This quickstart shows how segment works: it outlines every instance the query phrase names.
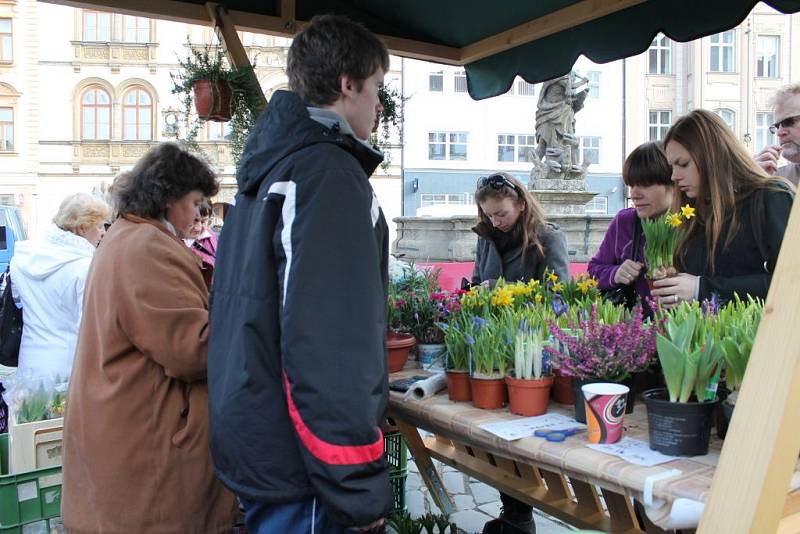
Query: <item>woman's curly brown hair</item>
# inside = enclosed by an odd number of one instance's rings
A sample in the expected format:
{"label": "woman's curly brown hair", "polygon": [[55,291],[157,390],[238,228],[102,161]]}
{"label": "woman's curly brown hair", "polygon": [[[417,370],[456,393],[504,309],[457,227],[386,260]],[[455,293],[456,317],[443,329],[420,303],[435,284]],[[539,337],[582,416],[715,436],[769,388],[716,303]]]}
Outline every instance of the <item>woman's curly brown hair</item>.
{"label": "woman's curly brown hair", "polygon": [[160,144],[153,148],[139,160],[133,169],[117,176],[111,188],[117,216],[131,214],[146,218],[160,219],[165,216],[167,204],[179,199],[193,190],[200,190],[206,198],[216,195],[219,189],[219,184],[215,175],[208,165],[177,144],[168,142]]}

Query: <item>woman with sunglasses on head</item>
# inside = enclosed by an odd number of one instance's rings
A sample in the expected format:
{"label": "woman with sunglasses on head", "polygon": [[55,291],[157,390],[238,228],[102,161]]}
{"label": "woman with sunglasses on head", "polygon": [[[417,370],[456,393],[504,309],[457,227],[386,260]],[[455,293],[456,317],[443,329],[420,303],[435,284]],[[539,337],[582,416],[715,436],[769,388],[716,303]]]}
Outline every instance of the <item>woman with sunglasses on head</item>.
{"label": "woman with sunglasses on head", "polygon": [[[671,169],[661,147],[656,143],[651,142],[640,145],[629,154],[623,166],[622,175],[625,185],[630,188],[630,197],[635,207],[620,210],[614,218],[606,231],[602,244],[588,265],[588,272],[598,280],[598,287],[602,290],[609,290],[615,287],[631,286],[636,295],[643,300],[651,294],[644,275],[644,239],[642,234],[641,219],[657,218],[666,212],[672,204],[674,187],[671,178]],[[634,251],[633,245],[636,240],[637,244]]]}
{"label": "woman with sunglasses on head", "polygon": [[[551,270],[562,280],[569,279],[566,238],[556,225],[546,222],[542,208],[523,184],[508,173],[498,173],[479,179],[475,196],[478,208],[479,222],[472,230],[479,236],[477,245],[475,266],[471,283],[493,286],[500,277],[510,281],[542,279],[546,268]],[[500,517],[485,524],[483,534],[533,533],[535,529],[531,506],[501,493],[503,507]]]}
{"label": "woman with sunglasses on head", "polygon": [[672,179],[677,188],[674,209],[688,204],[696,215],[686,222],[675,253],[675,265],[679,272],[678,276],[656,281],[652,293],[663,305],[672,306],[684,300],[706,300],[715,295],[724,302],[735,295],[766,298],[794,198],[794,187],[782,177],[770,177],[753,160],[723,121],[714,113],[700,108],[680,118],[667,132],[664,142],[667,158],[672,168]]}
{"label": "woman with sunglasses on head", "polygon": [[542,208],[522,183],[508,173],[497,173],[490,176],[479,179],[475,196],[478,212],[478,224],[472,229],[478,236],[475,265],[471,283],[493,286],[500,277],[508,281],[542,279],[545,269],[551,269],[562,281],[569,277],[566,238],[556,225],[546,222]]}

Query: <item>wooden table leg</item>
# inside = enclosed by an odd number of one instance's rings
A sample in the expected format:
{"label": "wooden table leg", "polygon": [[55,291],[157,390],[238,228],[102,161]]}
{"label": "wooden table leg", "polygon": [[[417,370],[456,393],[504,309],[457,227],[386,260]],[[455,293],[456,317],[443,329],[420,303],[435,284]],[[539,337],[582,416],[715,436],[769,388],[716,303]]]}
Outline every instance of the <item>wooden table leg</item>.
{"label": "wooden table leg", "polygon": [[405,440],[417,466],[420,474],[436,504],[443,514],[449,517],[454,511],[454,505],[440,477],[433,464],[428,451],[423,442],[420,436],[417,428],[397,419],[397,425]]}

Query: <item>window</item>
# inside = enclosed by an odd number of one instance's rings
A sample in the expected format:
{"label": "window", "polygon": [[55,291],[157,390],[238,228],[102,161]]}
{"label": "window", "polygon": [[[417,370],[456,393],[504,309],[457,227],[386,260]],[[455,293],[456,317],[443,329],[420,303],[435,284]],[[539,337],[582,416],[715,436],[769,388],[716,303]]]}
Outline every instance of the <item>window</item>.
{"label": "window", "polygon": [[140,43],[147,43],[150,39],[150,19],[143,17],[127,16],[123,16],[124,37],[123,42]]}
{"label": "window", "polygon": [[81,112],[82,122],[81,135],[82,139],[91,140],[106,140],[110,139],[111,120],[111,101],[107,92],[101,88],[96,86],[92,86],[85,91],[81,100]]}
{"label": "window", "polygon": [[123,101],[123,140],[152,140],[152,101],[150,96],[142,87],[136,87],[129,90],[125,95]]}
{"label": "window", "polygon": [[714,72],[734,72],[734,50],[735,34],[733,29],[710,36],[711,50],[710,70]]}
{"label": "window", "polygon": [[756,76],[763,77],[777,78],[779,75],[778,63],[779,57],[779,45],[780,41],[778,36],[765,36],[761,35],[756,37]]}
{"label": "window", "polygon": [[608,197],[597,195],[593,199],[586,203],[585,208],[586,213],[605,214],[608,212]]}
{"label": "window", "polygon": [[428,160],[467,160],[467,150],[468,134],[465,132],[428,132]]}
{"label": "window", "polygon": [[8,108],[0,107],[0,152],[10,152],[14,150],[13,108]]}
{"label": "window", "polygon": [[719,115],[726,124],[731,130],[731,131],[735,132],[735,113],[733,110],[726,108],[722,108],[714,110],[717,115]]}
{"label": "window", "polygon": [[421,194],[420,201],[422,207],[430,206],[438,204],[447,204],[470,205],[473,203],[473,195],[470,193],[451,193],[447,194],[439,193],[434,194]]}
{"label": "window", "polygon": [[588,137],[580,137],[581,154],[582,154],[583,163],[598,164],[600,157],[600,137],[586,136]]}
{"label": "window", "polygon": [[524,80],[518,80],[517,85],[517,93],[521,96],[535,96],[535,88],[536,88],[535,84],[530,83]]}
{"label": "window", "polygon": [[769,132],[769,128],[775,121],[773,112],[756,112],[756,138],[755,151],[759,152],[765,148],[765,147],[774,145],[776,141],[775,135]]}
{"label": "window", "polygon": [[601,71],[588,71],[587,75],[589,91],[587,97],[595,99],[599,98],[600,80]]}
{"label": "window", "polygon": [[111,13],[106,13],[83,11],[83,41],[111,41]]}
{"label": "window", "polygon": [[230,123],[227,122],[206,121],[207,129],[207,139],[210,141],[227,141],[230,134]]}
{"label": "window", "polygon": [[671,40],[663,34],[659,34],[652,42],[648,52],[648,74],[667,75],[671,74]]}
{"label": "window", "polygon": [[651,110],[649,113],[649,120],[648,124],[649,134],[649,141],[659,141],[664,137],[671,124],[671,111],[657,111]]}
{"label": "window", "polygon": [[458,93],[464,93],[468,92],[467,78],[465,71],[461,70],[462,71],[456,71],[454,75],[454,91]]}
{"label": "window", "polygon": [[519,135],[509,134],[498,134],[498,162],[529,162],[532,160],[528,153],[533,150],[535,146],[535,136],[532,134]]}
{"label": "window", "polygon": [[0,62],[6,62],[10,63],[13,59],[12,23],[11,19],[0,19]]}
{"label": "window", "polygon": [[443,92],[443,71],[429,73],[429,92]]}

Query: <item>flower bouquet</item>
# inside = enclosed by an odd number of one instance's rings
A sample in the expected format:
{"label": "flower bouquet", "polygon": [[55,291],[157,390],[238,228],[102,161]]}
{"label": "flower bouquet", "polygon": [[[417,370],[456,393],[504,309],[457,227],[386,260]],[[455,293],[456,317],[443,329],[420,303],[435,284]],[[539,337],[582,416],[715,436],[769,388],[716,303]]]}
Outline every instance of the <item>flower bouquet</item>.
{"label": "flower bouquet", "polygon": [[550,315],[546,308],[532,308],[517,315],[517,330],[514,341],[514,370],[505,379],[508,388],[510,411],[516,414],[528,416],[536,416],[546,413],[550,389],[554,381],[544,349],[548,344],[548,322]]}
{"label": "flower bouquet", "polygon": [[673,258],[684,221],[691,219],[695,214],[695,208],[685,204],[679,213],[668,212],[658,218],[641,220],[642,228],[645,239],[644,255],[647,266],[647,276],[649,280],[657,280],[676,275],[677,272],[673,265]]}

